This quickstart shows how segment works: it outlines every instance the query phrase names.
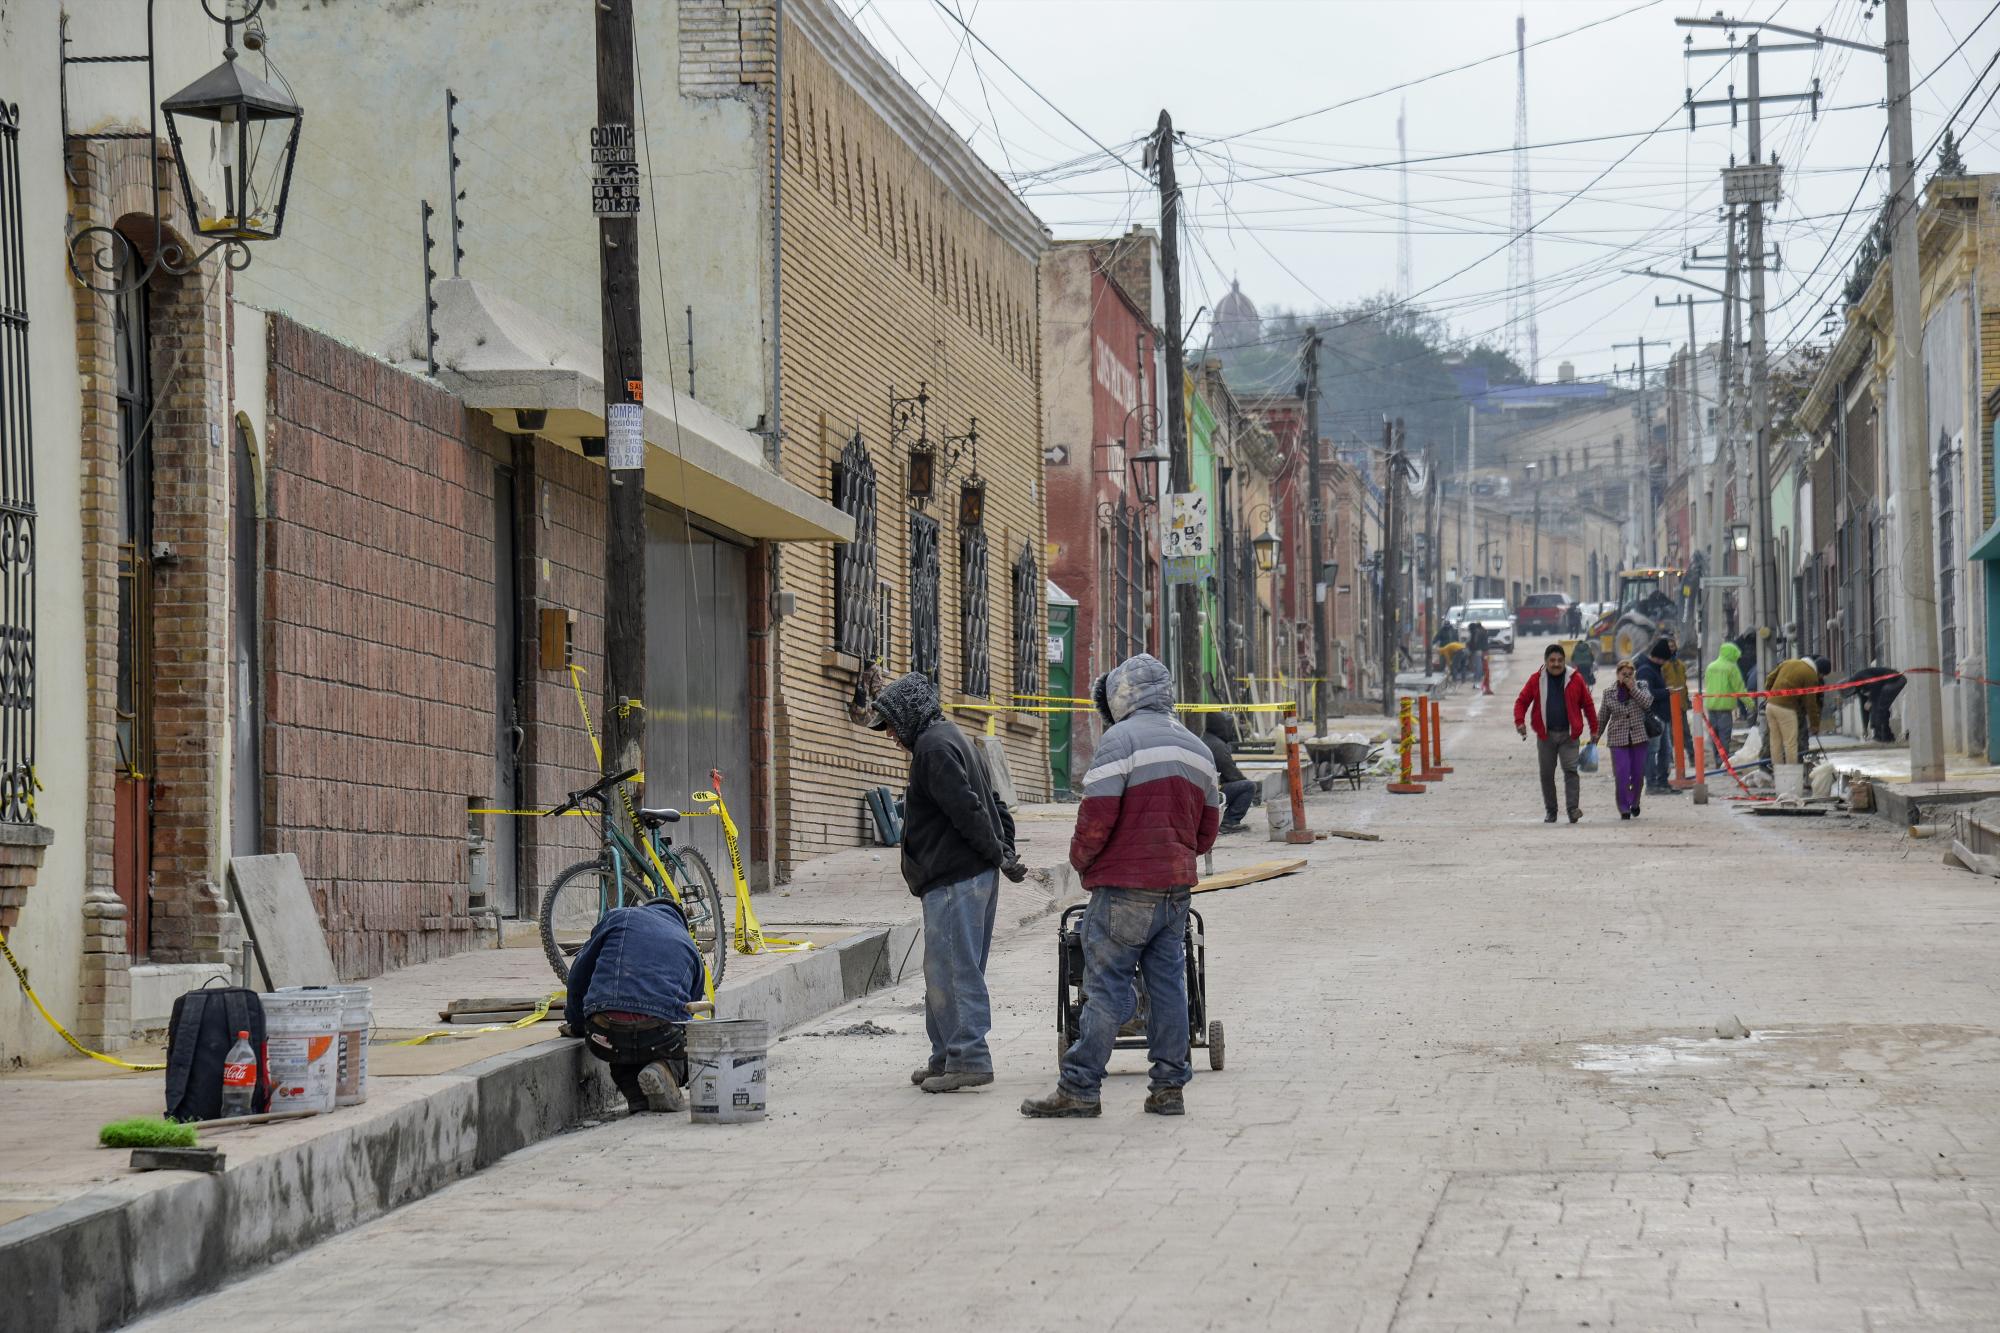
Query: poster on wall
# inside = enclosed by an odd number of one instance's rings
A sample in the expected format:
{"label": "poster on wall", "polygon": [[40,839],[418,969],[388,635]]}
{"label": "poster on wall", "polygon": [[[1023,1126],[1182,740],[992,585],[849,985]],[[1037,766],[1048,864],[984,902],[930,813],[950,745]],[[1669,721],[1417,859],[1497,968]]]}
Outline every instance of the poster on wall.
{"label": "poster on wall", "polygon": [[1181,557],[1206,557],[1210,552],[1210,518],[1208,497],[1199,491],[1170,494],[1166,529],[1163,535],[1163,553],[1169,560]]}

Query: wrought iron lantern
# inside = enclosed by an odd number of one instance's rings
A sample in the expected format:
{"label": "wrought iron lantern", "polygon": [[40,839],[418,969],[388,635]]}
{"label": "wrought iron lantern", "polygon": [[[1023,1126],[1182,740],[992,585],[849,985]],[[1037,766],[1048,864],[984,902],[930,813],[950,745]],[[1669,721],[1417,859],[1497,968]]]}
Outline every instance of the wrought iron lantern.
{"label": "wrought iron lantern", "polygon": [[[285,92],[238,64],[236,28],[245,28],[245,45],[253,51],[263,49],[263,32],[251,22],[263,7],[263,0],[250,0],[241,14],[216,13],[208,0],[199,0],[204,14],[224,27],[223,63],[162,102],[155,95],[156,60],[153,17],[156,0],[148,0],[146,54],[70,56],[66,29],[62,67],[65,84],[72,64],[143,63],[147,69],[148,129],[71,133],[65,122],[65,137],[81,140],[142,139],[151,145],[159,139],[159,115],[165,112],[174,165],[194,235],[178,239],[167,232],[160,202],[171,195],[158,152],[148,153],[153,174],[152,238],[142,264],[130,262],[136,243],[112,225],[79,227],[68,239],[68,264],[77,282],[100,294],[117,295],[146,284],[158,272],[187,275],[220,249],[227,268],[239,272],[252,262],[248,242],[274,239],[281,235],[303,117],[302,108]],[[188,167],[189,137],[198,151],[201,135],[214,134],[221,179],[220,197],[212,207],[196,190]]]}
{"label": "wrought iron lantern", "polygon": [[983,478],[974,473],[961,487],[958,515],[959,526],[966,528],[977,527],[983,522],[986,484]]}
{"label": "wrought iron lantern", "polygon": [[1275,570],[1283,541],[1268,521],[1264,531],[1252,540],[1251,544],[1257,567],[1260,573],[1270,573]]}
{"label": "wrought iron lantern", "polygon": [[1739,523],[1731,526],[1729,530],[1732,549],[1739,553],[1745,552],[1749,549],[1750,539],[1750,532],[1749,525],[1745,523]]}
{"label": "wrought iron lantern", "polygon": [[[281,235],[303,112],[293,99],[239,64],[234,44],[227,44],[222,64],[161,103],[188,212],[201,236],[231,243],[274,239]],[[182,137],[183,127],[208,126],[216,134],[222,187],[215,207],[205,207],[190,178]]]}

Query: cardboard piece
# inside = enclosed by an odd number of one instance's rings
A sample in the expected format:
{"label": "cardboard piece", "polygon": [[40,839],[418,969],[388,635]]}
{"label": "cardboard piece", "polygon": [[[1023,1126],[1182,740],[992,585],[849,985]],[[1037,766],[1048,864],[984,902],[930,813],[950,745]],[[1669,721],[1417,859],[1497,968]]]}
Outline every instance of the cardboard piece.
{"label": "cardboard piece", "polygon": [[267,991],[287,986],[328,986],[340,984],[322,928],[296,856],[290,853],[231,858],[229,875],[233,897],[251,942],[257,966],[253,981]]}

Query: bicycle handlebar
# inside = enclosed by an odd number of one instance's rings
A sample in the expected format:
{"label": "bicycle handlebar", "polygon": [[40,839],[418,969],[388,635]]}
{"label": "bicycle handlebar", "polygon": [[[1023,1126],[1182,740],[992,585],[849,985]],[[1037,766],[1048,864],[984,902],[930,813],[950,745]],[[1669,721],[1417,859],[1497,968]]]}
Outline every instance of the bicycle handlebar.
{"label": "bicycle handlebar", "polygon": [[634,768],[604,778],[589,788],[571,793],[565,801],[545,813],[545,817],[564,815],[586,801],[603,800],[608,790],[637,776],[640,770]]}

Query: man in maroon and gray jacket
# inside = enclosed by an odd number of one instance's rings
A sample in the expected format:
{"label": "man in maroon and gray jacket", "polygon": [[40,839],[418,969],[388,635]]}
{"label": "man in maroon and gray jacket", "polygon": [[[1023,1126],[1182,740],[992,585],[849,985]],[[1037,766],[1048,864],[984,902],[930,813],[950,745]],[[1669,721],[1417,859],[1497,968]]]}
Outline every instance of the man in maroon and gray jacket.
{"label": "man in maroon and gray jacket", "polygon": [[1124,662],[1095,683],[1093,697],[1109,726],[1094,751],[1069,857],[1092,896],[1080,926],[1085,966],[1079,1036],[1061,1060],[1058,1086],[1051,1096],[1023,1101],[1022,1114],[1033,1117],[1094,1117],[1100,1113],[1100,1089],[1118,1030],[1136,1011],[1135,970],[1145,984],[1151,1079],[1144,1110],[1163,1115],[1184,1114],[1183,1087],[1191,1078],[1184,939],[1197,860],[1216,840],[1222,804],[1216,768],[1204,743],[1175,720],[1172,682],[1164,664],[1144,653]]}

